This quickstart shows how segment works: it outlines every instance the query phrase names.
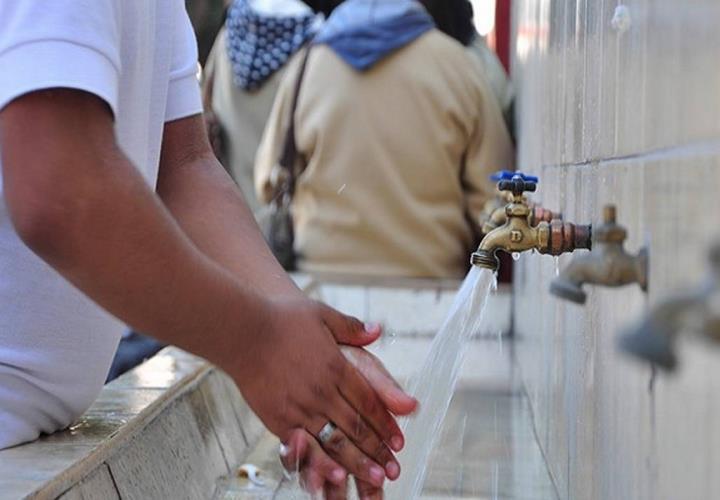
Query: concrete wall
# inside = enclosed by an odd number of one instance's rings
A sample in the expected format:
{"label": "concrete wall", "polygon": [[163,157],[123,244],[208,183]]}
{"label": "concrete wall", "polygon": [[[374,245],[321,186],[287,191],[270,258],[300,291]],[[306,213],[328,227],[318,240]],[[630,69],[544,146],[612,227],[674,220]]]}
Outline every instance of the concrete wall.
{"label": "concrete wall", "polygon": [[[617,289],[592,288],[585,308],[555,299],[547,291],[558,266],[552,257],[525,254],[517,266],[515,323],[518,336],[518,361],[534,413],[536,430],[560,495],[569,499],[720,499],[720,379],[720,353],[697,340],[682,339],[680,370],[674,376],[652,375],[650,367],[624,357],[615,347],[617,333],[670,290],[695,283],[704,275],[707,244],[720,234],[720,73],[720,3],[715,0],[514,0],[514,76],[517,83],[519,128],[519,166],[542,177],[538,197],[548,208],[561,210],[569,221],[598,223],[603,203],[617,203],[619,221],[629,229],[628,249],[633,252],[647,243],[651,253],[649,294],[645,295],[636,287]],[[629,14],[624,23],[611,21],[621,3]],[[563,256],[558,263],[562,269],[571,257]]]}

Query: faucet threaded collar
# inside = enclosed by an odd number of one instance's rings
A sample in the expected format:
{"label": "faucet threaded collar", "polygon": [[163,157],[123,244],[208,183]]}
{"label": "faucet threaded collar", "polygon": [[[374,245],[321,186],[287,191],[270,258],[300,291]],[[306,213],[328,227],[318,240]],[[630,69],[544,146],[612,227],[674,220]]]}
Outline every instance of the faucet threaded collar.
{"label": "faucet threaded collar", "polygon": [[499,259],[493,252],[484,250],[478,250],[472,254],[471,259],[471,265],[477,266],[495,271],[499,270],[500,263]]}

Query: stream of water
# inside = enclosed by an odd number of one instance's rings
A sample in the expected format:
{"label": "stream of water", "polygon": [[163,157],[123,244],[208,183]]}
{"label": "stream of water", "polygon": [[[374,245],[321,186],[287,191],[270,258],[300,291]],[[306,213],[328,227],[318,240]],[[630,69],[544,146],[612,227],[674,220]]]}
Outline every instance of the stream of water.
{"label": "stream of water", "polygon": [[413,500],[419,497],[426,477],[430,455],[441,433],[441,427],[451,401],[470,339],[480,328],[486,303],[495,278],[491,271],[473,266],[465,279],[440,330],[434,338],[429,352],[419,372],[410,382],[408,389],[420,402],[420,408],[416,415],[403,421],[402,426],[406,439],[406,445],[399,457],[404,472],[396,482],[386,484],[386,498],[390,500]]}

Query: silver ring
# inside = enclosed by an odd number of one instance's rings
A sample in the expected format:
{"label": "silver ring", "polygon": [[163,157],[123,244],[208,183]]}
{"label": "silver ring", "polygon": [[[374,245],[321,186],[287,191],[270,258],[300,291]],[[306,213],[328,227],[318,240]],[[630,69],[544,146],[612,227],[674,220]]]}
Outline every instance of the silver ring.
{"label": "silver ring", "polygon": [[336,425],[329,421],[328,421],[318,433],[318,438],[321,443],[324,444],[328,442],[332,436],[336,429]]}

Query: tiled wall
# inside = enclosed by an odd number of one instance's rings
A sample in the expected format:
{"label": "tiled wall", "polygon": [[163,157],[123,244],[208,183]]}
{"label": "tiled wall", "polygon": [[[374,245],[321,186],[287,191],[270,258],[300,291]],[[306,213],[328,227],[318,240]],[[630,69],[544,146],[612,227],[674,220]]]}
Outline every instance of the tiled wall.
{"label": "tiled wall", "polygon": [[[514,0],[515,49],[513,70],[518,94],[519,166],[542,177],[537,197],[547,208],[562,210],[567,221],[598,223],[604,203],[617,204],[619,222],[629,229],[627,248],[633,252],[645,244],[650,248],[650,287],[647,296],[634,286],[621,289],[591,288],[585,308],[557,300],[548,293],[549,285],[559,265],[552,257],[525,254],[517,265],[515,321],[520,369],[533,408],[537,433],[561,497],[568,499],[720,499],[720,351],[697,339],[682,339],[678,373],[653,377],[650,368],[617,352],[616,334],[669,291],[697,283],[706,274],[705,257],[708,243],[720,235],[720,4],[717,0]],[[570,261],[570,255],[559,259],[560,270]]]}

